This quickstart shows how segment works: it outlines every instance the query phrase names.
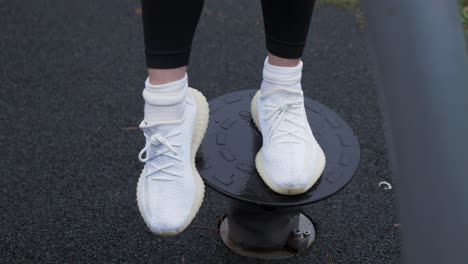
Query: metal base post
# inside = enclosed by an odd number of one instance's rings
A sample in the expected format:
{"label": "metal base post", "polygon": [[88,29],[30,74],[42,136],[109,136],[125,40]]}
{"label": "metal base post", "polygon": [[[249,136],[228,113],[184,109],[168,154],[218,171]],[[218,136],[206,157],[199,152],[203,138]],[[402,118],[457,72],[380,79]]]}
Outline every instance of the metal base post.
{"label": "metal base post", "polygon": [[223,220],[220,226],[220,234],[223,241],[230,249],[241,255],[252,257],[267,259],[276,259],[289,257],[293,256],[306,249],[311,245],[315,238],[315,228],[311,221],[308,217],[301,213],[301,207],[290,208],[268,207],[242,202],[232,201],[228,215]]}
{"label": "metal base post", "polygon": [[273,259],[291,257],[308,248],[315,239],[315,228],[310,219],[302,213],[302,207],[329,197],[337,192],[350,182],[358,166],[360,154],[359,144],[350,127],[339,115],[320,103],[309,98],[304,98],[308,121],[313,127],[314,135],[325,153],[327,160],[327,164],[321,177],[309,191],[300,195],[289,196],[277,194],[267,187],[256,171],[255,157],[262,146],[262,137],[252,120],[252,113],[248,112],[251,102],[256,90],[242,90],[218,97],[210,101],[210,123],[196,158],[196,165],[206,184],[220,193],[232,199],[230,209],[220,225],[220,235],[225,244],[235,252],[241,255],[258,258]]}

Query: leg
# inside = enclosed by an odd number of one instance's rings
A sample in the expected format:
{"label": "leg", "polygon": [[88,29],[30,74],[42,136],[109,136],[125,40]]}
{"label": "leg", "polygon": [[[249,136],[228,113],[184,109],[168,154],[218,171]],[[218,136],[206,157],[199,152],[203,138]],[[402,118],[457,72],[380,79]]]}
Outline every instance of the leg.
{"label": "leg", "polygon": [[302,55],[306,41],[315,1],[316,0],[302,0],[292,1],[270,0],[262,0],[262,6],[264,21],[266,40],[266,46],[269,53],[269,62],[273,65],[287,67],[297,66]]}
{"label": "leg", "polygon": [[262,0],[267,48],[269,55],[264,64],[263,79],[260,90],[252,101],[252,113],[254,122],[262,133],[263,145],[256,157],[256,166],[260,175],[269,188],[278,193],[286,195],[294,195],[303,193],[309,190],[321,175],[325,165],[325,157],[323,151],[316,141],[307,120],[304,104],[303,92],[301,86],[302,62],[300,58],[303,52],[311,19],[314,4],[314,0],[283,1],[279,0]]}
{"label": "leg", "polygon": [[169,1],[159,0],[141,0],[145,46],[146,61],[149,73],[149,82],[154,85],[167,83],[173,81],[178,80],[184,77],[189,60],[192,41],[194,34],[203,6],[204,0],[193,0],[189,1],[173,0]]}
{"label": "leg", "polygon": [[142,6],[142,12],[145,47],[146,62],[148,69],[148,78],[146,81],[143,96],[145,100],[145,121],[151,124],[154,123],[170,121],[181,118],[184,108],[183,100],[187,94],[188,86],[186,71],[189,60],[193,36],[203,7],[203,0],[193,0],[189,1],[179,0],[173,0],[169,1],[161,0],[141,0]]}
{"label": "leg", "polygon": [[262,7],[264,19],[266,42],[266,47],[269,53],[268,58],[265,62],[263,74],[264,78],[261,89],[265,92],[279,86],[284,88],[301,89],[300,78],[301,80],[302,66],[301,58],[305,46],[312,16],[315,0],[299,0],[291,2],[278,0],[262,0]]}

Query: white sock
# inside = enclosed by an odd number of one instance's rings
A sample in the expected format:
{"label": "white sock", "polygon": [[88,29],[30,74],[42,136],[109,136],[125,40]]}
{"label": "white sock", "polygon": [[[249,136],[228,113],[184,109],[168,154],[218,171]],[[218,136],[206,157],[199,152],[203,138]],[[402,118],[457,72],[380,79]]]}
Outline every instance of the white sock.
{"label": "white sock", "polygon": [[143,91],[143,97],[145,101],[144,110],[144,119],[149,126],[158,123],[176,121],[182,119],[183,117],[185,106],[185,101],[188,91],[187,73],[185,75],[182,79],[162,85],[153,85],[149,83],[149,77],[145,82],[145,88]]}
{"label": "white sock", "polygon": [[275,66],[268,63],[268,56],[264,62],[263,75],[263,80],[260,88],[262,93],[266,93],[275,89],[286,89],[301,90],[301,80],[303,64],[301,60],[298,65],[294,67],[285,67]]}

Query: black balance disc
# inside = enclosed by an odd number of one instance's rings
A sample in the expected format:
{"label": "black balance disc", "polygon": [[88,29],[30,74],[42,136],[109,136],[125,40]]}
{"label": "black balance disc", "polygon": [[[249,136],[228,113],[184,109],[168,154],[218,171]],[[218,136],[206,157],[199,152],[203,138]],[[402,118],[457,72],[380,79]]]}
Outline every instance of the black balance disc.
{"label": "black balance disc", "polygon": [[[300,207],[315,202],[333,195],[350,182],[358,166],[360,155],[359,144],[350,127],[341,117],[325,106],[309,98],[304,99],[308,121],[317,140],[326,155],[326,166],[321,177],[309,191],[301,195],[287,196],[275,193],[265,185],[255,168],[255,157],[262,145],[262,137],[251,118],[250,103],[257,90],[242,90],[218,97],[210,101],[210,121],[207,132],[198,152],[196,160],[197,167],[206,184],[215,190],[233,199],[228,216],[221,225],[221,235],[225,243],[236,252],[243,255],[265,258],[277,258],[290,256],[309,246],[314,238],[315,231],[310,220],[301,213]],[[305,243],[297,243],[298,238],[303,238]],[[307,225],[311,230],[304,230]]]}

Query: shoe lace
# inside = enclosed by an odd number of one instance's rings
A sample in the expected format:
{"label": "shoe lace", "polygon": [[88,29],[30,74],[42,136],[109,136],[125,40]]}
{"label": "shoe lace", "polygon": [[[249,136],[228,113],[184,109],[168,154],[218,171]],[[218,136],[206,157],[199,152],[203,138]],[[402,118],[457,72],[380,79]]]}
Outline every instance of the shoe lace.
{"label": "shoe lace", "polygon": [[[166,174],[173,176],[174,177],[163,177],[161,176],[157,177],[153,177],[152,180],[159,181],[170,181],[175,180],[175,176],[180,178],[184,176],[180,172],[168,170],[175,165],[175,162],[169,162],[158,167],[154,162],[147,162],[153,159],[159,156],[165,156],[177,161],[182,162],[182,158],[178,155],[177,150],[173,147],[180,147],[182,144],[176,144],[172,143],[167,139],[178,135],[182,132],[174,132],[164,136],[158,133],[156,133],[150,136],[144,133],[145,138],[148,139],[146,145],[140,152],[138,156],[139,160],[146,163],[146,166],[151,166],[154,170],[145,177],[149,177],[154,175],[159,172],[163,172]],[[149,148],[155,148],[151,155],[149,155]],[[166,148],[162,151],[157,151],[162,148],[157,146],[163,146]]]}
{"label": "shoe lace", "polygon": [[[293,117],[301,116],[301,112],[296,110],[301,108],[302,104],[303,104],[301,100],[295,100],[286,102],[280,105],[265,104],[261,116],[265,121],[271,120],[272,123],[267,131],[267,135],[270,141],[277,140],[275,139],[281,138],[284,140],[280,142],[296,143],[300,143],[307,139],[299,133],[301,129],[305,130],[306,128],[304,124]],[[294,126],[281,126],[279,125],[285,122],[288,122]],[[294,138],[302,140],[294,140]]]}

